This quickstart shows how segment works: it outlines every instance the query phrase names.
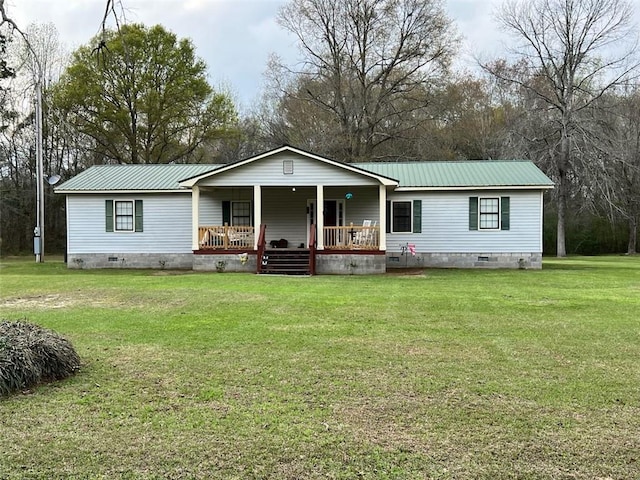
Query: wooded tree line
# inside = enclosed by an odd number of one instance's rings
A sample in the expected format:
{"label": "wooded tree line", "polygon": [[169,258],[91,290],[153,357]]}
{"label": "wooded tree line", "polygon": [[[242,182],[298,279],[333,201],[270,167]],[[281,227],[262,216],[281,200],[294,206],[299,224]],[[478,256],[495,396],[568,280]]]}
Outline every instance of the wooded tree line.
{"label": "wooded tree line", "polygon": [[[279,24],[297,38],[303,58],[295,69],[274,55],[266,69],[268,81],[262,100],[247,114],[240,116],[229,93],[215,91],[206,81],[206,66],[188,39],[179,39],[162,26],[124,25],[104,31],[69,56],[61,48],[53,25],[28,27],[29,49],[2,8],[3,25],[0,34],[0,166],[2,254],[31,251],[35,213],[35,172],[33,84],[39,78],[44,91],[44,172],[67,179],[91,165],[103,163],[213,163],[237,160],[286,143],[346,162],[375,161],[489,159],[532,159],[557,185],[546,197],[545,248],[546,254],[636,252],[640,202],[640,77],[638,35],[629,1],[620,0],[509,0],[501,7],[496,23],[512,36],[511,49],[469,71],[454,67],[459,57],[460,36],[439,0],[291,0],[279,13]],[[47,250],[58,253],[64,250],[64,204],[49,188],[46,197]]]}

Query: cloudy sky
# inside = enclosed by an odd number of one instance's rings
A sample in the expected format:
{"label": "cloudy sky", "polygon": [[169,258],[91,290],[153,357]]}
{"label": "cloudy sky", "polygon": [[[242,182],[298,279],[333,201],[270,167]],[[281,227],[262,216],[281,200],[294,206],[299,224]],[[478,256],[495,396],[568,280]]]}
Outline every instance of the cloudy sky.
{"label": "cloudy sky", "polygon": [[[297,59],[297,52],[293,38],[279,27],[275,19],[279,7],[286,2],[279,0],[121,0],[127,21],[149,25],[161,24],[181,37],[191,37],[198,55],[208,64],[210,82],[215,86],[224,85],[230,89],[239,103],[246,107],[259,97],[263,84],[263,75],[269,55],[274,52],[291,64]],[[61,41],[71,50],[87,42],[99,32],[107,0],[4,0],[7,13],[23,30],[31,23],[53,23],[59,32]],[[492,13],[502,0],[445,0],[446,9],[465,39],[460,65],[472,65],[471,55],[496,56],[502,51],[501,43],[504,39],[492,19]]]}

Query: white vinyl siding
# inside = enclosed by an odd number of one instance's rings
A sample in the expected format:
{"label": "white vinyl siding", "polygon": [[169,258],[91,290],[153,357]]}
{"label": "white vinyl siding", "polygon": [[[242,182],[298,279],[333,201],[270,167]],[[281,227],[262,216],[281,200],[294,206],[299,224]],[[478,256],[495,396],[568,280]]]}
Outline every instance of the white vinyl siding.
{"label": "white vinyl siding", "polygon": [[212,191],[202,189],[200,193],[199,212],[199,226],[223,225],[222,208],[222,201],[239,202],[248,202],[251,204],[253,196],[253,189],[244,187],[242,188],[223,188]]}
{"label": "white vinyl siding", "polygon": [[[356,187],[352,188],[338,187],[331,187],[325,188],[324,195],[325,199],[345,199],[344,205],[345,211],[345,225],[362,225],[363,220],[370,220],[380,222],[379,214],[378,187],[374,187]],[[351,198],[346,198],[346,193],[351,193]],[[315,192],[311,195],[315,196]]]}
{"label": "white vinyl siding", "polygon": [[184,194],[137,194],[136,198],[142,199],[144,207],[144,231],[123,235],[105,231],[105,200],[117,202],[130,200],[131,196],[107,195],[93,195],[87,194],[67,195],[67,218],[68,254],[99,253],[191,253],[191,196],[189,191]]}
{"label": "white vinyl siding", "polygon": [[315,194],[315,189],[307,188],[298,188],[295,192],[290,188],[262,188],[262,223],[266,225],[266,236],[267,246],[272,240],[287,239],[289,247],[298,247],[301,243],[305,245],[307,237],[307,199],[310,195]]}
{"label": "white vinyl siding", "polygon": [[200,191],[199,210],[199,225],[201,226],[222,225],[222,199],[213,196],[209,193],[205,191]]}
{"label": "white vinyl siding", "polygon": [[[541,191],[512,191],[497,191],[489,197],[485,192],[470,191],[454,192],[424,192],[390,193],[388,199],[394,201],[422,199],[422,234],[387,233],[387,250],[391,252],[399,251],[400,247],[408,243],[415,244],[418,253],[470,253],[485,252],[489,253],[506,252],[542,252],[542,233]],[[469,230],[469,196],[493,198],[510,197],[510,230]]]}
{"label": "white vinyl siding", "polygon": [[[264,187],[288,185],[292,187],[314,185],[318,184],[328,186],[343,185],[347,186],[378,185],[378,181],[368,176],[339,167],[290,153],[282,153],[233,169],[212,176],[199,182],[199,186],[225,186],[229,185],[244,186],[252,186],[258,183]],[[283,163],[282,162],[290,159],[293,163],[293,174],[287,174],[283,173]]]}

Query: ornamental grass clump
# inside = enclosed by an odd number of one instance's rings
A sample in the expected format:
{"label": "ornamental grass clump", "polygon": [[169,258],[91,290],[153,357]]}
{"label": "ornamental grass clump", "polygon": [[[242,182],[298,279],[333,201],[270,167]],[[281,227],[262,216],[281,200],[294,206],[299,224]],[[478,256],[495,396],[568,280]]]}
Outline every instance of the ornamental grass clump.
{"label": "ornamental grass clump", "polygon": [[1,320],[0,325],[0,396],[5,396],[17,391],[28,388],[43,382],[53,381],[66,378],[77,372],[80,367],[80,359],[70,342],[55,332],[37,325],[23,321],[13,321]]}

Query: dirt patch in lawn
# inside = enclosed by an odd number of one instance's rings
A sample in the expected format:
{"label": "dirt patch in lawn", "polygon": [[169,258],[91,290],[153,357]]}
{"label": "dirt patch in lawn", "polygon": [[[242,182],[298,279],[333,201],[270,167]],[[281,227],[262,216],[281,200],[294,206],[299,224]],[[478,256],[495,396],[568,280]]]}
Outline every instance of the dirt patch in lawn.
{"label": "dirt patch in lawn", "polygon": [[67,294],[57,294],[37,295],[9,298],[0,302],[0,307],[25,309],[23,308],[51,309],[67,308],[79,305],[104,306],[113,304],[108,299],[92,297],[78,293],[72,296]]}
{"label": "dirt patch in lawn", "polygon": [[[45,310],[71,308],[77,307],[110,308],[128,307],[129,308],[149,308],[149,299],[127,296],[126,292],[115,292],[78,290],[73,292],[58,293],[54,294],[32,295],[19,296],[0,300],[0,308],[24,310],[36,309]],[[166,307],[169,306],[175,306],[185,302],[184,298],[174,302],[163,298],[163,301],[156,300],[154,305]]]}

